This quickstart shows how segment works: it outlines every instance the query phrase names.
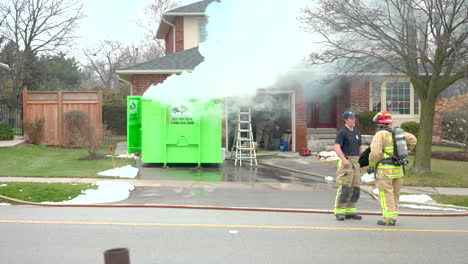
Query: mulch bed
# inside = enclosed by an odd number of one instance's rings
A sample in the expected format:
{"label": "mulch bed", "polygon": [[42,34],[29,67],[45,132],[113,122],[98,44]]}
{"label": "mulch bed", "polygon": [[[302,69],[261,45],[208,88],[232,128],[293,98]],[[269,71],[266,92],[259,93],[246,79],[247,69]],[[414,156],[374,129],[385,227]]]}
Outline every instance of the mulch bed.
{"label": "mulch bed", "polygon": [[460,161],[468,161],[468,152],[456,151],[433,151],[432,154],[432,158],[447,160]]}

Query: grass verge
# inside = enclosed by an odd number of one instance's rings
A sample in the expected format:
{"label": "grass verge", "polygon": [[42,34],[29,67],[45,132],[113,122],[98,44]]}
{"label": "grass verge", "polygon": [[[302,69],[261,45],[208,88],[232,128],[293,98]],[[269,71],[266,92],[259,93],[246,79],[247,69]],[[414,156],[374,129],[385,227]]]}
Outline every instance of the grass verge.
{"label": "grass verge", "polygon": [[[64,183],[41,183],[19,182],[0,182],[0,195],[31,202],[59,202],[72,199],[81,194],[84,190],[91,189],[98,189],[97,185],[92,184],[72,183],[74,184]],[[11,202],[0,200],[0,202],[9,203]]]}
{"label": "grass verge", "polygon": [[432,147],[432,151],[461,151],[461,148],[450,147],[444,146],[439,146],[433,145]]}
{"label": "grass verge", "polygon": [[[83,178],[92,177],[100,177],[96,173],[113,168],[112,159],[94,160],[77,160],[88,155],[87,151],[83,149],[77,149],[61,148],[31,145],[15,148],[0,148],[0,177],[79,177]],[[125,159],[115,158],[115,166],[118,167],[129,165],[135,166],[135,160],[131,159]],[[99,155],[105,155],[110,154],[106,148],[101,148]]]}
{"label": "grass verge", "polygon": [[[429,173],[415,173],[408,169],[406,171],[406,176],[404,179],[404,186],[418,186],[441,187],[468,187],[468,174],[466,173],[468,170],[468,162],[456,161],[443,160],[437,159],[432,159],[432,171]],[[413,161],[413,157],[410,157],[410,164],[409,168],[411,168]]]}
{"label": "grass verge", "polygon": [[460,206],[468,207],[468,196],[454,195],[431,195],[431,198],[437,202],[438,203],[444,204],[448,204]]}

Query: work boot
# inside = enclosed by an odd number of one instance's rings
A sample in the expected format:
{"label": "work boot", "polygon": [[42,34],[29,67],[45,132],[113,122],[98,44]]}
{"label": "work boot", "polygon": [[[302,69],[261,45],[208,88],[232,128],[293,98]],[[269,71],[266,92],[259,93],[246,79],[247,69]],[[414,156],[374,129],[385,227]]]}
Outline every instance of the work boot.
{"label": "work boot", "polygon": [[339,221],[344,221],[345,219],[345,215],[343,214],[336,214],[335,217],[336,215],[336,220]]}
{"label": "work boot", "polygon": [[362,220],[362,216],[357,214],[346,214],[345,217],[345,219]]}
{"label": "work boot", "polygon": [[386,222],[382,220],[378,220],[377,224],[379,225],[390,226],[395,226],[396,224],[396,220],[391,220]]}

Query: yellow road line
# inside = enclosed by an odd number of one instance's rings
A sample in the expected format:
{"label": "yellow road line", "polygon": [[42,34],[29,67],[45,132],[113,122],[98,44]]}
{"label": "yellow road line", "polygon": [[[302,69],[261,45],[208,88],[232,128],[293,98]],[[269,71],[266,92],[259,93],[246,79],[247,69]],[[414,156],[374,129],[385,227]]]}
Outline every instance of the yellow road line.
{"label": "yellow road line", "polygon": [[216,227],[239,228],[247,228],[270,229],[293,229],[326,230],[347,230],[370,231],[390,231],[413,232],[445,232],[464,233],[468,233],[468,230],[444,230],[422,229],[408,229],[386,228],[359,228],[337,227],[322,227],[300,226],[271,226],[249,225],[236,225],[214,224],[182,224],[160,223],[129,223],[107,222],[85,222],[63,221],[34,221],[12,220],[0,220],[0,223],[11,223],[34,224],[59,224],[92,225],[110,225],[133,226],[163,226],[186,227]]}

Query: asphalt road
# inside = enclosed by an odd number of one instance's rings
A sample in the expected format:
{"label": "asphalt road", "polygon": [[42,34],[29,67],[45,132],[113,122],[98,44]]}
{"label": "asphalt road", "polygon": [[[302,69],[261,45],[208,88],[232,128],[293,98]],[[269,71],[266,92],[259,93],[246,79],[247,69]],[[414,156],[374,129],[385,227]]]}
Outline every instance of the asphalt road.
{"label": "asphalt road", "polygon": [[103,252],[108,249],[120,247],[129,247],[131,264],[154,263],[330,263],[413,263],[467,263],[468,217],[400,217],[397,227],[381,228],[375,224],[379,216],[367,216],[361,221],[336,222],[333,215],[292,213],[277,213],[175,209],[109,208],[62,208],[23,206],[0,206],[0,263],[14,264],[19,263],[104,263]]}

